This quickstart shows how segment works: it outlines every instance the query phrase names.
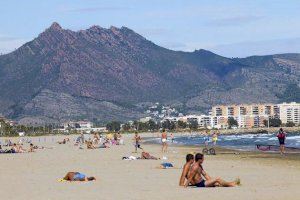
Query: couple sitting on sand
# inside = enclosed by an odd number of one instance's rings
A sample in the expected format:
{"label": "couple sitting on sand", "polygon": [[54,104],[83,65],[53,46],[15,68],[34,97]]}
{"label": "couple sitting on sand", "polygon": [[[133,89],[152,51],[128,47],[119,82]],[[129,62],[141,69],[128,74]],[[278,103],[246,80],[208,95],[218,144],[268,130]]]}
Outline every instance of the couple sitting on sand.
{"label": "couple sitting on sand", "polygon": [[231,182],[227,182],[223,180],[220,178],[211,178],[204,170],[202,166],[202,164],[204,160],[204,155],[198,152],[195,156],[189,153],[186,157],[186,164],[184,165],[182,173],[179,184],[181,186],[188,187],[186,186],[207,187],[218,187],[216,186],[223,187],[232,187],[236,186],[240,184],[240,180],[238,179],[235,181]]}

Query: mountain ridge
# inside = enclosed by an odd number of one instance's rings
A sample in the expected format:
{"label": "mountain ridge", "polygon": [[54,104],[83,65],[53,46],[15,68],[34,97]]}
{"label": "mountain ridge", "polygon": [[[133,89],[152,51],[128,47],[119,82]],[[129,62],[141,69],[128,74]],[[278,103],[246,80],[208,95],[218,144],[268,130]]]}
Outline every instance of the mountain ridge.
{"label": "mountain ridge", "polygon": [[[265,102],[277,102],[285,99],[281,96],[293,84],[299,87],[300,67],[300,54],[281,54],[230,59],[202,49],[191,52],[173,51],[157,45],[127,27],[118,28],[113,26],[107,29],[96,25],[84,30],[74,31],[62,28],[58,23],[54,22],[51,26],[32,40],[11,53],[0,56],[0,113],[24,123],[56,122],[71,119],[78,119],[85,118],[90,120],[104,122],[110,120],[119,120],[123,121],[144,116],[142,110],[135,109],[135,105],[144,102],[159,102],[176,106],[188,113],[207,111],[212,104],[223,103],[253,102],[259,100]],[[118,108],[121,114],[116,113],[107,117],[103,114],[112,108]],[[63,106],[70,107],[70,113],[60,112]],[[130,105],[130,109],[120,106],[114,107],[118,104],[123,105]],[[80,112],[86,113],[85,116],[80,117]],[[98,102],[109,102],[112,104],[102,104]],[[56,108],[51,101],[56,102]],[[98,107],[104,108],[100,112]],[[88,102],[93,106],[89,107]]]}

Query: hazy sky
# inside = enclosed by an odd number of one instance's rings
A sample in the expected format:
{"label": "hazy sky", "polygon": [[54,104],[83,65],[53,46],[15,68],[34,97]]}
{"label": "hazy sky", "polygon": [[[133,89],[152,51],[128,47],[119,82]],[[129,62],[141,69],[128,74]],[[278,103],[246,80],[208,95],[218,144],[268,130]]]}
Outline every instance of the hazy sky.
{"label": "hazy sky", "polygon": [[259,55],[290,52],[300,52],[300,0],[294,0],[223,0],[128,0],[12,0],[0,0],[0,53],[6,53],[11,51],[34,38],[55,21],[59,23],[64,28],[75,30],[85,29],[93,25],[99,25],[106,28],[112,25],[118,27],[125,26],[130,28],[157,44],[170,49],[188,51],[192,51],[196,49],[207,49],[228,57],[242,57],[252,55]]}

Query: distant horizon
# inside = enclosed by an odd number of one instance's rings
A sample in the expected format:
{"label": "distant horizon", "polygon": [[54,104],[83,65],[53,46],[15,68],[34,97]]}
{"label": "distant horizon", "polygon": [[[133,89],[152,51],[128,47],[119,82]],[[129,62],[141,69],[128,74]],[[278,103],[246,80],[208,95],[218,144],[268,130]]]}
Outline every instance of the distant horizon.
{"label": "distant horizon", "polygon": [[11,0],[0,2],[0,18],[5,20],[0,20],[0,54],[8,53],[34,38],[54,21],[59,22],[64,27],[72,30],[81,29],[95,24],[104,27],[112,25],[117,27],[126,26],[158,45],[172,50],[189,52],[199,49],[204,49],[226,57],[246,57],[256,55],[269,55],[287,53],[300,53],[300,16],[299,12],[300,6],[298,1],[292,0],[287,3],[278,1],[274,2],[253,0],[247,1],[229,0],[225,2],[214,0],[192,0],[188,1],[178,0],[153,1],[127,0],[101,0],[86,1],[82,0],[72,1],[67,0],[63,1],[55,0],[49,2],[32,0],[24,1]]}

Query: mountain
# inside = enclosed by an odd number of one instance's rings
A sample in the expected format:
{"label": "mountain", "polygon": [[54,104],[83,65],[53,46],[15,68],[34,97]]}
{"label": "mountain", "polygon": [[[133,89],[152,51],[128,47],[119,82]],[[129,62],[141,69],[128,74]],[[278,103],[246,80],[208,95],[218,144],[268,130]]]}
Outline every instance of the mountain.
{"label": "mountain", "polygon": [[130,29],[125,27],[117,28],[113,26],[107,29],[97,26],[93,26],[85,30],[75,31],[63,29],[58,23],[54,23],[33,40],[25,44],[16,50],[8,54],[0,56],[0,113],[23,123],[33,123],[37,124],[61,122],[70,119],[87,119],[99,122],[105,122],[111,120],[119,120],[123,121],[142,117],[144,109],[141,105],[145,102],[159,102],[177,107],[180,111],[192,113],[207,111],[211,105],[223,103],[278,102],[285,100],[298,100],[299,95],[294,95],[293,91],[299,91],[300,75],[300,54],[287,54],[264,56],[255,56],[244,58],[226,58],[202,49],[191,52],[174,51],[158,46]]}

